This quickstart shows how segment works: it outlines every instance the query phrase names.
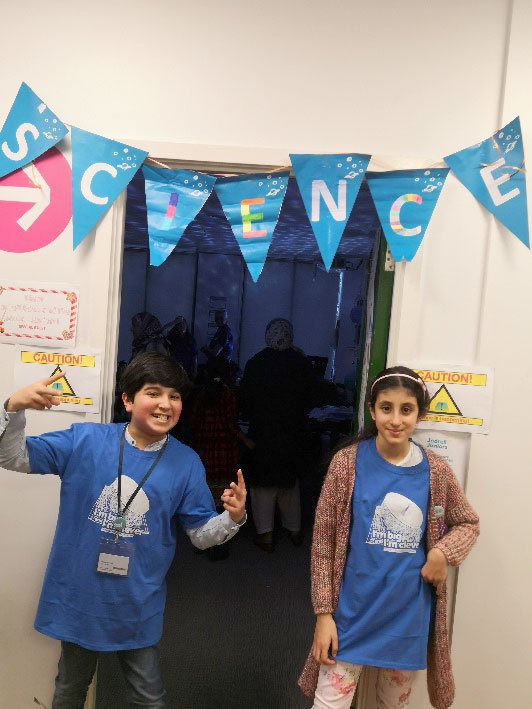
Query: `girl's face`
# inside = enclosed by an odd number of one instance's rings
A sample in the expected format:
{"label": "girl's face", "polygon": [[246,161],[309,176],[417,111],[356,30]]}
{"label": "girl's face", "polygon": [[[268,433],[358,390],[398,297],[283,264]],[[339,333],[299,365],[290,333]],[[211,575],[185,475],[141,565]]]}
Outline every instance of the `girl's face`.
{"label": "girl's face", "polygon": [[377,429],[377,437],[381,443],[396,450],[400,451],[404,449],[406,454],[409,439],[413,432],[419,416],[419,410],[416,398],[409,390],[401,387],[382,390],[378,394],[374,407],[370,407],[370,412]]}

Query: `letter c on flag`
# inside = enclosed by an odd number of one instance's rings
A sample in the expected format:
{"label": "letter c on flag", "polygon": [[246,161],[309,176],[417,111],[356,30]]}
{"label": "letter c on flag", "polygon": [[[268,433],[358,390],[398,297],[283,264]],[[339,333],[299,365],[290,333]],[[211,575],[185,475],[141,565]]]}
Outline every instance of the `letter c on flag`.
{"label": "letter c on flag", "polygon": [[403,205],[408,202],[414,202],[420,205],[423,201],[421,195],[415,194],[405,194],[395,200],[391,207],[389,216],[391,229],[397,234],[401,236],[415,236],[420,234],[421,230],[421,226],[417,226],[413,228],[406,228],[402,226],[400,219],[400,212]]}
{"label": "letter c on flag", "polygon": [[110,197],[99,197],[92,192],[92,181],[98,172],[106,172],[114,178],[117,176],[117,170],[112,166],[107,163],[99,162],[101,163],[95,163],[89,166],[84,173],[81,180],[81,191],[86,200],[97,205],[104,205],[108,203]]}

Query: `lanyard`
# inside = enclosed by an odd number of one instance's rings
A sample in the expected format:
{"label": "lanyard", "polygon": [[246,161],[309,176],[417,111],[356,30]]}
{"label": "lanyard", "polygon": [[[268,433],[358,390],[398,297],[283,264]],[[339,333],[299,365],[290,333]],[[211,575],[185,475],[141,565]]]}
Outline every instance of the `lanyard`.
{"label": "lanyard", "polygon": [[121,507],[121,482],[123,462],[123,457],[125,441],[125,434],[127,426],[124,426],[120,442],[118,469],[117,511],[117,516],[113,525],[113,529],[115,532],[115,541],[118,535],[124,528],[125,524],[124,517],[132,502],[159,462],[165,450],[168,443],[168,434],[164,444],[159,450],[158,454],[148,470],[127,502],[122,510]]}

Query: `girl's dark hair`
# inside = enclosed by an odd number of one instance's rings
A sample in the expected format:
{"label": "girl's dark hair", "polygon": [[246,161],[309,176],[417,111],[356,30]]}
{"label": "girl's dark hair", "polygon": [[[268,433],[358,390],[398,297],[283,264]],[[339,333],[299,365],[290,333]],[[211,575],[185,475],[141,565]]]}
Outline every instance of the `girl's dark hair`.
{"label": "girl's dark hair", "polygon": [[[401,366],[393,366],[385,369],[378,373],[367,393],[366,400],[366,406],[373,408],[380,392],[389,389],[404,388],[416,399],[418,407],[418,417],[423,416],[428,409],[430,398],[424,382],[417,373],[407,367]],[[345,448],[354,443],[374,437],[378,434],[375,423],[372,419],[358,434],[342,441],[335,451]]]}
{"label": "girl's dark hair", "polygon": [[126,394],[129,400],[133,401],[135,394],[146,384],[154,384],[175,389],[183,398],[189,393],[190,383],[186,373],[182,366],[170,357],[158,352],[143,352],[134,357],[123,372],[120,382],[121,391]]}

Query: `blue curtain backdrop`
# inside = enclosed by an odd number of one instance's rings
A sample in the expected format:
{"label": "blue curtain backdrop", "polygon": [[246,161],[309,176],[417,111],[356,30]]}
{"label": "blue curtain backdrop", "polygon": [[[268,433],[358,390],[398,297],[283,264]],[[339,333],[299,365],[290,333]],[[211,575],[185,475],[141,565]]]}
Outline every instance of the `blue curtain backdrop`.
{"label": "blue curtain backdrop", "polygon": [[[312,355],[327,357],[330,346],[338,335],[340,344],[337,354],[337,381],[342,381],[353,359],[353,325],[349,316],[356,299],[365,298],[367,268],[379,222],[365,181],[362,186],[337,252],[336,263],[346,264],[339,332],[334,331],[336,308],[334,293],[337,289],[338,273],[327,274],[321,264],[321,256],[295,180],[290,178],[279,221],[264,269],[258,283],[252,282],[238,246],[215,193],[211,194],[201,211],[187,228],[171,256],[159,267],[149,267],[147,220],[142,174],[137,174],[128,187],[119,359],[128,359],[131,351],[130,323],[132,315],[145,309],[155,314],[164,324],[180,313],[193,325],[199,346],[208,338],[208,303],[210,298],[222,295],[226,298],[230,319],[236,338],[235,354],[241,366],[264,345],[263,334],[266,323],[274,316],[292,317],[294,323],[296,343]],[[319,307],[327,301],[331,307]]]}

